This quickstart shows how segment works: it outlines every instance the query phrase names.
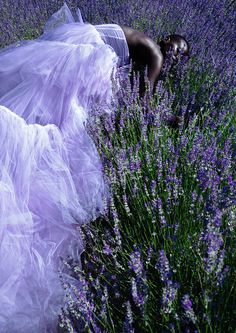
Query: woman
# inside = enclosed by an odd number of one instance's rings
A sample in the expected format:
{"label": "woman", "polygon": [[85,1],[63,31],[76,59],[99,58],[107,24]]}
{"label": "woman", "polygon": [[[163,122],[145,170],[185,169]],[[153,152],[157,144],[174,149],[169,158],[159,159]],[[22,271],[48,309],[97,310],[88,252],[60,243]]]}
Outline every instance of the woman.
{"label": "woman", "polygon": [[[126,73],[134,40],[127,29],[115,25],[107,26],[94,26],[83,23],[79,9],[76,21],[65,4],[61,9],[50,18],[46,24],[43,35],[36,40],[22,42],[3,49],[0,53],[0,211],[0,331],[8,333],[33,333],[55,332],[61,306],[66,305],[65,292],[62,287],[59,277],[59,270],[63,280],[71,280],[79,289],[80,285],[69,276],[61,261],[61,257],[69,256],[78,261],[83,250],[83,242],[76,226],[90,221],[98,216],[104,211],[109,195],[109,189],[104,177],[101,163],[95,145],[84,128],[92,106],[97,102],[105,112],[109,112],[113,94],[112,82],[118,68],[124,68]],[[150,66],[150,80],[154,82],[153,70]]]}
{"label": "woman", "polygon": [[189,45],[185,38],[179,35],[170,35],[168,36],[158,44],[150,38],[143,33],[135,30],[129,27],[121,26],[121,27],[124,32],[129,49],[130,57],[132,60],[133,66],[132,71],[141,73],[140,78],[140,83],[139,92],[141,97],[143,97],[145,92],[145,87],[144,74],[145,67],[147,67],[147,75],[150,85],[150,89],[153,94],[155,91],[155,87],[160,76],[162,68],[164,62],[168,52],[171,52],[173,61],[177,61],[179,55],[189,56]]}

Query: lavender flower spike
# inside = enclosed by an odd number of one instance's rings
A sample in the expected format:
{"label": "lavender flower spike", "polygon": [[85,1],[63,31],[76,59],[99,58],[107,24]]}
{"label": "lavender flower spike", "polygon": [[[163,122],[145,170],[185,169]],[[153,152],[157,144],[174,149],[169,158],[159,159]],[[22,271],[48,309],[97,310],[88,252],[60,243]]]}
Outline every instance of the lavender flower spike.
{"label": "lavender flower spike", "polygon": [[182,299],[181,302],[181,304],[184,310],[185,314],[185,315],[188,319],[194,323],[196,323],[197,319],[192,307],[192,302],[189,295],[187,294],[185,294]]}
{"label": "lavender flower spike", "polygon": [[167,283],[169,279],[172,275],[172,273],[169,266],[169,262],[165,254],[165,252],[164,250],[160,250],[159,253],[159,258],[155,267],[156,268],[159,270],[161,279],[164,283]]}

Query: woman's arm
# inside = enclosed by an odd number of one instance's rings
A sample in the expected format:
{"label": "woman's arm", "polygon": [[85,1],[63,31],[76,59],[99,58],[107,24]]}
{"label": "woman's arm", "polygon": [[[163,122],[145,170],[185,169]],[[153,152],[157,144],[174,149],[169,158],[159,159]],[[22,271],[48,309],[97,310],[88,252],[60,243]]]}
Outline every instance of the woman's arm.
{"label": "woman's arm", "polygon": [[140,96],[143,97],[145,92],[144,75],[144,70],[147,65],[147,73],[148,79],[150,83],[150,88],[152,92],[153,92],[162,68],[164,59],[159,45],[150,38],[143,33],[135,30],[129,27],[121,26],[126,38],[129,49],[130,57],[133,63],[133,72],[140,72]]}

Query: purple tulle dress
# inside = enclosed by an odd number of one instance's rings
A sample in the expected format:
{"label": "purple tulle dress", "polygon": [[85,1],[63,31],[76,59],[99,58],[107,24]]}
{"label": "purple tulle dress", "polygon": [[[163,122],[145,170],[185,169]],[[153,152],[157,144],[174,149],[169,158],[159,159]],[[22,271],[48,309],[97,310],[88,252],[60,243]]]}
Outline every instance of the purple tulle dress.
{"label": "purple tulle dress", "polygon": [[[109,112],[113,94],[112,83],[117,67],[128,65],[128,48],[122,31],[119,26],[113,25],[101,28],[83,22],[79,9],[76,22],[65,4],[60,10],[51,17],[45,25],[44,34],[35,40],[20,42],[0,51],[0,234],[0,333],[36,333],[57,332],[58,313],[66,301],[65,292],[60,281],[59,270],[65,279],[70,278],[62,266],[60,257],[70,256],[79,262],[83,246],[81,236],[76,226],[87,223],[101,214],[109,197],[109,189],[104,179],[101,162],[97,150],[84,125],[94,104],[98,102],[105,112]],[[108,34],[112,30],[113,38]]]}

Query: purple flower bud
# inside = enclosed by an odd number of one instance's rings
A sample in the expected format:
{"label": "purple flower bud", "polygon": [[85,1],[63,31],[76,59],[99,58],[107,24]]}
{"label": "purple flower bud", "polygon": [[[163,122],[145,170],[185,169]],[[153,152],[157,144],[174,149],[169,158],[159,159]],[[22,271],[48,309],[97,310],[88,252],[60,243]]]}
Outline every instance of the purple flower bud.
{"label": "purple flower bud", "polygon": [[136,251],[130,254],[129,268],[138,276],[142,276],[143,272],[143,264],[141,258],[140,252],[137,249]]}
{"label": "purple flower bud", "polygon": [[192,302],[188,294],[185,294],[182,299],[181,302],[183,308],[185,313],[185,316],[194,323],[196,322],[196,317],[193,310],[192,306]]}
{"label": "purple flower bud", "polygon": [[172,275],[172,273],[169,266],[169,262],[165,254],[165,252],[164,250],[160,250],[159,253],[159,258],[156,264],[155,268],[157,268],[159,270],[161,279],[163,282],[167,282]]}

